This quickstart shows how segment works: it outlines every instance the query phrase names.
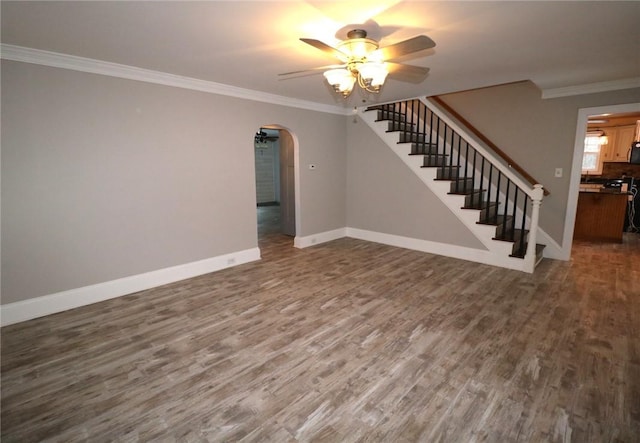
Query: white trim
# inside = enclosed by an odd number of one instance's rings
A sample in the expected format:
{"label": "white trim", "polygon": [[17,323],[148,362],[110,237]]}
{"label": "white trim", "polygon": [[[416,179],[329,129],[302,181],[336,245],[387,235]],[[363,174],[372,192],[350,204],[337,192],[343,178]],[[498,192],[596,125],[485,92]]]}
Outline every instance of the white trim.
{"label": "white trim", "polygon": [[616,114],[617,113],[640,112],[640,103],[612,105],[579,109],[578,114],[572,166],[570,176],[570,182],[564,226],[562,251],[567,260],[570,258],[574,231],[581,176],[582,159],[584,147],[584,140],[587,129],[588,116],[593,115],[598,115],[606,113]]}
{"label": "white trim", "polygon": [[635,78],[630,78],[604,82],[586,84],[556,88],[542,89],[542,99],[546,99],[570,96],[597,93],[610,91],[636,88],[640,87],[640,77],[633,77]]}
{"label": "white trim", "polygon": [[[350,227],[323,232],[303,237],[295,237],[294,246],[298,248],[305,248],[341,238],[348,237],[397,247],[480,263],[526,272],[530,272],[525,269],[525,260],[518,258],[509,257],[507,253],[501,255],[489,250],[477,249],[449,244],[430,241]],[[494,243],[502,243],[510,249],[511,243],[494,241]]]}
{"label": "white trim", "polygon": [[354,228],[346,228],[347,237],[359,239],[422,252],[490,265],[526,272],[532,272],[525,270],[525,260],[507,256],[500,256],[490,251],[418,239],[391,234],[382,233]]}
{"label": "white trim", "polygon": [[[299,141],[296,133],[287,127],[277,124],[266,124],[262,126],[271,129],[283,130],[289,133],[293,141],[294,163],[294,204],[295,230],[296,234],[301,231],[301,202],[300,191],[301,187]],[[255,174],[255,165],[254,167],[254,176]]]}
{"label": "white trim", "polygon": [[12,303],[0,306],[0,325],[4,326],[103,301],[174,282],[261,259],[258,247],[206,259],[127,277],[92,285]]}
{"label": "white trim", "polygon": [[347,236],[346,232],[347,228],[340,228],[330,231],[328,231],[310,235],[304,237],[296,236],[294,240],[294,246],[301,249],[323,243],[335,240]]}
{"label": "white trim", "polygon": [[351,115],[351,109],[287,97],[254,90],[246,89],[214,82],[177,75],[125,65],[59,53],[6,44],[0,44],[0,58],[15,61],[115,77],[187,89],[291,107],[341,115]]}

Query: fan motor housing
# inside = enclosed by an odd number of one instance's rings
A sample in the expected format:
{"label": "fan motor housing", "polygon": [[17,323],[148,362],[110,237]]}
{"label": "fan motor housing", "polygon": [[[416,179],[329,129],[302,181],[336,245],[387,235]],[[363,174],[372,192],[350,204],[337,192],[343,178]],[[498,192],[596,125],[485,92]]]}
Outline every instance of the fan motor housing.
{"label": "fan motor housing", "polygon": [[378,42],[372,39],[366,38],[367,32],[361,29],[353,29],[347,35],[348,39],[338,44],[338,49],[347,56],[342,61],[346,63],[353,63],[357,62],[361,63],[367,61],[368,56],[379,48]]}

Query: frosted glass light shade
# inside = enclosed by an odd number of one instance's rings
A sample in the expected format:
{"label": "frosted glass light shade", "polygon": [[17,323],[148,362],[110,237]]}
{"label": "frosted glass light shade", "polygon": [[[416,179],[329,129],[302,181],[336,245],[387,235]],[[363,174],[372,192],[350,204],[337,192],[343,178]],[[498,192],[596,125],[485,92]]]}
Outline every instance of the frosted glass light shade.
{"label": "frosted glass light shade", "polygon": [[356,79],[353,75],[349,74],[349,77],[345,76],[341,82],[338,87],[338,91],[344,94],[346,94],[350,93],[353,89],[354,84]]}
{"label": "frosted glass light shade", "polygon": [[343,95],[347,95],[352,91],[355,81],[355,77],[346,69],[333,69],[327,71],[323,74],[327,80],[330,85],[333,86],[334,90],[343,94]]}
{"label": "frosted glass light shade", "polygon": [[382,86],[385,80],[388,73],[383,63],[377,63],[369,62],[363,64],[359,67],[359,71],[362,78],[366,83],[374,87]]}
{"label": "frosted glass light shade", "polygon": [[335,86],[341,84],[346,77],[351,77],[351,74],[345,69],[334,69],[326,71],[323,75],[326,79],[330,85]]}

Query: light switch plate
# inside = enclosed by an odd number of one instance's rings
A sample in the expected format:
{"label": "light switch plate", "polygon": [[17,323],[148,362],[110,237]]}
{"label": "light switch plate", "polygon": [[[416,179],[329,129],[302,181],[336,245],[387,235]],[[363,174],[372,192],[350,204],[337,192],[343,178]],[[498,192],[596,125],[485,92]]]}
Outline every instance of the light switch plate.
{"label": "light switch plate", "polygon": [[555,177],[558,178],[562,178],[563,174],[563,169],[561,168],[556,168],[555,171]]}

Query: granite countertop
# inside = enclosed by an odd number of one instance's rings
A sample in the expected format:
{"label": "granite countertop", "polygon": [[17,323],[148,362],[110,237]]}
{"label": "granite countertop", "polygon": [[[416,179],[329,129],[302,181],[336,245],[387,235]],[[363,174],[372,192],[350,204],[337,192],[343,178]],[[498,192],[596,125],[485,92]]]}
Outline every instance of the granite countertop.
{"label": "granite countertop", "polygon": [[582,183],[579,188],[580,192],[592,193],[609,194],[619,194],[626,195],[631,194],[626,191],[625,192],[621,192],[620,188],[605,188],[598,184],[590,184],[586,185]]}

